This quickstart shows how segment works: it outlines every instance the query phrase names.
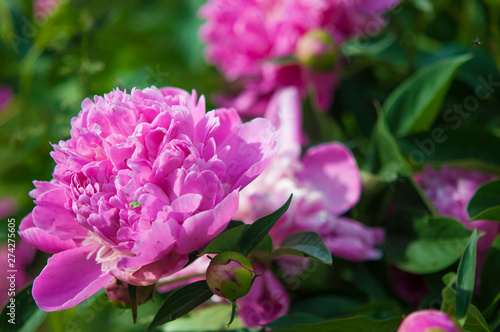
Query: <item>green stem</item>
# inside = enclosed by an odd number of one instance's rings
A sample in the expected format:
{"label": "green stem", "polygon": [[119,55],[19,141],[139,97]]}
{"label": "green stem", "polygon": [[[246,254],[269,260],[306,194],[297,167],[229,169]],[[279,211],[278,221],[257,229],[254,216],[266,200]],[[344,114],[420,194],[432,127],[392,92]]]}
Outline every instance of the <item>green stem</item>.
{"label": "green stem", "polygon": [[230,321],[227,323],[227,327],[231,327],[230,326],[234,320],[237,308],[237,304],[236,304],[235,300],[233,300],[231,301],[232,305],[232,308]]}

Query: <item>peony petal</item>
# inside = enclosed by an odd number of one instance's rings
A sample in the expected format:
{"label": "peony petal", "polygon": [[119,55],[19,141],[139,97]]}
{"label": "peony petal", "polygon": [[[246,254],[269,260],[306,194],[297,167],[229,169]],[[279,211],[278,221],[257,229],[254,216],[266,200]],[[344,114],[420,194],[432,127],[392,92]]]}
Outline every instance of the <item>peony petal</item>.
{"label": "peony petal", "polygon": [[230,148],[224,156],[223,160],[225,161],[228,167],[224,182],[233,185],[231,191],[238,188],[243,188],[259,175],[269,164],[276,151],[276,139],[274,129],[271,123],[267,120],[261,118],[257,118],[238,127],[229,135],[222,145],[218,147],[218,151],[227,146]]}
{"label": "peony petal", "polygon": [[280,155],[285,154],[297,159],[300,157],[301,149],[301,145],[303,140],[302,135],[302,106],[298,89],[290,87],[276,92],[272,98],[266,111],[265,116],[273,125],[273,126],[279,130],[278,142]]}
{"label": "peony petal", "polygon": [[21,222],[19,228],[19,234],[23,240],[32,246],[42,251],[53,254],[58,252],[76,247],[75,243],[72,239],[66,240],[61,240],[56,236],[48,233],[42,229],[38,228],[34,225],[32,217],[32,213],[29,213]]}
{"label": "peony petal", "polygon": [[361,191],[361,184],[359,170],[355,158],[347,147],[340,143],[333,142],[318,145],[309,149],[306,153],[303,159],[303,170],[297,174],[297,179],[312,190],[318,190],[322,192],[330,212],[336,215],[341,215],[351,208],[358,202]]}
{"label": "peony petal", "polygon": [[32,217],[35,225],[51,234],[57,234],[61,240],[68,240],[80,236],[86,236],[87,232],[76,220],[75,216],[64,207],[66,199],[64,188],[59,187],[40,194],[35,201],[36,206],[33,211]]}
{"label": "peony petal", "polygon": [[143,266],[151,263],[162,258],[171,251],[175,244],[175,237],[180,227],[176,221],[170,220],[165,221],[157,218],[151,225],[151,229],[147,231],[143,231],[135,235],[139,238],[136,240],[132,252],[137,256],[131,257],[122,257],[118,262],[118,269],[130,269]]}
{"label": "peony petal", "polygon": [[239,194],[238,191],[233,191],[220,202],[214,209],[201,212],[185,220],[177,236],[177,243],[175,251],[180,254],[187,254],[207,244],[224,230],[236,212],[238,205]]}
{"label": "peony petal", "polygon": [[48,260],[47,265],[33,283],[33,296],[37,304],[42,310],[49,311],[55,311],[67,309],[78,304],[95,293],[113,279],[112,275],[102,273],[100,264],[96,263],[94,254],[88,257],[95,247],[86,246],[72,249],[61,252],[54,255]]}

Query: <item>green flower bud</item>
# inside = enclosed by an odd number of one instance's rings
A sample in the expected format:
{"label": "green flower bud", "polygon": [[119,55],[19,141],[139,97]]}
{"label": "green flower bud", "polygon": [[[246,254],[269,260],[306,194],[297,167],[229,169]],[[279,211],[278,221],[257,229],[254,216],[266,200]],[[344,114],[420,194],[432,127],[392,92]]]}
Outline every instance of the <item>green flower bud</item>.
{"label": "green flower bud", "polygon": [[229,251],[221,253],[211,260],[210,264],[207,269],[206,278],[208,285],[214,294],[230,300],[235,300],[244,296],[249,292],[255,275],[253,268],[248,259],[238,252]]}
{"label": "green flower bud", "polygon": [[333,37],[326,31],[322,29],[313,29],[308,32],[299,39],[296,46],[296,55],[300,63],[313,70],[318,71],[325,71],[333,69],[337,56],[337,48]]}

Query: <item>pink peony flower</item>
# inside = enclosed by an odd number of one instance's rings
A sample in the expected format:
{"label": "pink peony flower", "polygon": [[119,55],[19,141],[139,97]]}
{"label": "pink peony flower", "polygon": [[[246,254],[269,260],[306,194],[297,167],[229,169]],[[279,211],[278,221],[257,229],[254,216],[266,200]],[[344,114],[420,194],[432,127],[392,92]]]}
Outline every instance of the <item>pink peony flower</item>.
{"label": "pink peony flower", "polygon": [[272,272],[256,262],[252,264],[257,275],[248,294],[240,299],[236,300],[238,307],[238,315],[247,327],[255,327],[269,323],[282,316],[288,313],[290,305],[290,299],[285,288]]}
{"label": "pink peony flower", "polygon": [[58,8],[63,1],[64,0],[34,0],[33,5],[33,11],[35,20],[40,21],[42,21],[46,19],[51,16],[54,11]]}
{"label": "pink peony flower", "polygon": [[240,205],[236,218],[245,222],[251,222],[276,210],[286,201],[290,193],[294,193],[294,198],[288,211],[277,223],[270,233],[275,244],[281,243],[287,236],[299,231],[314,231],[320,234],[333,255],[347,260],[358,261],[377,259],[381,258],[381,251],[373,247],[382,243],[384,239],[384,231],[379,228],[371,228],[342,215],[350,209],[358,202],[361,190],[360,176],[356,161],[349,149],[339,142],[324,143],[308,149],[301,159],[300,154],[302,138],[301,129],[301,111],[299,95],[296,89],[288,88],[276,94],[271,101],[265,116],[280,130],[279,142],[280,150],[267,170],[254,182],[241,192]]}
{"label": "pink peony flower", "polygon": [[180,89],[151,87],[143,90],[133,89],[130,94],[117,90],[105,95],[84,100],[78,117],[72,119],[71,138],[54,146],[52,155],[56,165],[51,182],[35,182],[36,189],[29,194],[35,199],[36,208],[21,222],[20,235],[29,243],[41,250],[54,254],[33,284],[33,296],[39,307],[46,311],[61,310],[74,306],[103,287],[115,277],[125,283],[141,286],[150,285],[162,278],[179,271],[187,262],[189,253],[201,248],[223,231],[235,213],[238,205],[239,191],[263,171],[274,154],[276,145],[273,128],[269,121],[260,118],[243,124],[234,109],[219,109],[206,113],[204,99]]}
{"label": "pink peony flower", "polygon": [[399,0],[351,0],[347,1],[333,0],[210,0],[200,9],[200,15],[208,21],[202,26],[200,36],[207,45],[206,55],[209,62],[217,67],[229,81],[241,80],[243,91],[235,98],[218,98],[221,104],[234,106],[246,116],[263,115],[270,100],[275,91],[288,86],[295,86],[303,97],[311,87],[317,105],[324,110],[331,106],[333,92],[339,82],[338,71],[341,62],[325,71],[315,71],[294,61],[275,61],[281,58],[294,56],[299,40],[310,31],[320,29],[331,35],[335,48],[349,38],[356,36],[373,34],[385,23],[382,14],[401,1]]}
{"label": "pink peony flower", "polygon": [[13,198],[9,197],[3,197],[1,198],[0,199],[0,218],[10,217],[16,210],[17,206],[16,202]]}
{"label": "pink peony flower", "polygon": [[404,319],[402,323],[398,329],[398,332],[430,332],[434,331],[449,332],[461,332],[462,330],[447,314],[438,310],[432,309],[427,309],[414,312],[409,315]]}
{"label": "pink peony flower", "polygon": [[13,93],[11,88],[7,86],[1,85],[0,86],[0,112],[6,110],[9,106],[11,102],[12,96]]}
{"label": "pink peony flower", "polygon": [[[491,245],[500,231],[500,223],[480,220],[479,221],[469,222],[469,217],[467,209],[470,200],[481,185],[494,179],[494,176],[478,172],[449,167],[443,167],[438,171],[429,166],[426,166],[423,172],[415,174],[414,178],[435,206],[440,214],[453,218],[463,223],[464,226],[470,229],[476,228],[486,234],[478,239],[477,250],[477,271],[480,272],[485,259]],[[480,280],[477,278],[476,283]]]}

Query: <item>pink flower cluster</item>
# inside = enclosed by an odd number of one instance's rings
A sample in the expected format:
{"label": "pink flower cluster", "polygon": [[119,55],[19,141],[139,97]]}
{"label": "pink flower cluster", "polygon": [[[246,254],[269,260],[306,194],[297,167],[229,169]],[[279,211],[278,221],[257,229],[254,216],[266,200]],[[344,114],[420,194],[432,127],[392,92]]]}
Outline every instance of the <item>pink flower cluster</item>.
{"label": "pink flower cluster", "polygon": [[133,89],[130,94],[119,90],[83,101],[80,113],[72,121],[71,138],[54,146],[52,155],[56,165],[51,182],[35,182],[36,189],[29,194],[35,199],[36,206],[31,214],[24,218],[20,227],[20,233],[24,240],[39,249],[54,254],[34,282],[33,295],[39,307],[47,311],[66,309],[79,303],[116,278],[126,283],[140,286],[153,284],[161,278],[179,271],[187,262],[189,253],[202,247],[224,230],[238,208],[239,191],[263,171],[275,153],[275,133],[270,122],[261,118],[243,124],[234,109],[218,109],[205,113],[204,99],[180,89],[151,87],[141,90]]}
{"label": "pink flower cluster", "polygon": [[276,210],[285,202],[291,192],[295,195],[288,211],[277,223],[270,233],[275,244],[279,244],[288,236],[299,231],[314,231],[320,234],[334,256],[353,261],[373,260],[381,258],[381,252],[374,247],[381,244],[385,236],[382,228],[371,228],[342,215],[358,203],[361,191],[360,175],[355,158],[346,146],[337,142],[325,143],[309,148],[301,159],[302,126],[300,96],[295,88],[287,88],[276,95],[271,101],[265,116],[280,130],[279,142],[280,150],[267,170],[241,193],[240,204],[236,218],[245,222],[251,222]]}
{"label": "pink flower cluster", "polygon": [[419,184],[435,206],[440,214],[453,218],[463,223],[465,227],[472,229],[476,228],[486,234],[478,239],[477,251],[478,255],[477,264],[477,271],[480,272],[485,259],[491,245],[500,231],[500,224],[496,222],[480,220],[469,223],[469,216],[467,210],[468,203],[479,187],[485,183],[494,179],[495,177],[489,174],[449,167],[444,167],[437,171],[430,166],[426,166],[423,172],[414,175],[415,180]]}
{"label": "pink flower cluster", "polygon": [[303,97],[312,88],[316,104],[322,109],[328,108],[333,100],[333,92],[339,81],[338,74],[333,65],[331,70],[318,72],[301,65],[294,61],[282,61],[281,58],[295,56],[297,45],[302,37],[310,31],[320,29],[330,34],[336,47],[351,37],[372,33],[385,24],[382,14],[397,4],[400,0],[280,0],[210,0],[200,9],[200,15],[207,20],[201,31],[201,38],[207,45],[206,54],[209,62],[217,67],[229,81],[240,80],[244,90],[234,98],[220,98],[220,104],[235,106],[242,114],[249,116],[262,115],[265,111],[267,104],[275,91],[288,86],[295,86]]}

